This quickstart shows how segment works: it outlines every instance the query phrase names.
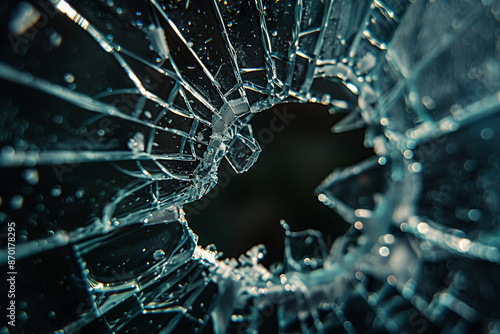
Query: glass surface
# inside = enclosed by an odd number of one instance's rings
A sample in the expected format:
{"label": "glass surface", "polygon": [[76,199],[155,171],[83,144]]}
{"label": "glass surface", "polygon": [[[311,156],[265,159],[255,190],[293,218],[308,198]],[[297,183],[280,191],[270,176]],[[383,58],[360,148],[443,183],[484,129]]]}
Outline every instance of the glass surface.
{"label": "glass surface", "polygon": [[[474,1],[344,0],[152,0],[148,1],[102,0],[8,0],[0,3],[0,248],[2,333],[177,333],[181,332],[228,333],[424,333],[498,333],[500,329],[500,178],[500,22],[500,2],[493,0]],[[316,189],[317,198],[352,226],[329,248],[319,230],[293,231],[283,219],[284,261],[267,268],[260,263],[266,255],[265,245],[256,245],[238,258],[225,259],[215,246],[201,247],[182,207],[205,196],[218,183],[218,169],[224,157],[236,173],[250,172],[262,149],[251,127],[253,116],[280,103],[323,103],[332,114],[346,114],[331,132],[365,129],[365,144],[377,155],[331,172]],[[272,137],[290,122],[286,110],[272,118],[267,129]]]}

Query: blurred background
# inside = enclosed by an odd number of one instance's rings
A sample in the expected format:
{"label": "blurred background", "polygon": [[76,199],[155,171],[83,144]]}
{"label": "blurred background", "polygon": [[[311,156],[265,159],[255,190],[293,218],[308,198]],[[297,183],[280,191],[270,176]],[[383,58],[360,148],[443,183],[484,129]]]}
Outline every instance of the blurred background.
{"label": "blurred background", "polygon": [[[334,135],[329,129],[346,114],[330,114],[325,106],[317,104],[283,104],[257,114],[252,121],[254,136],[262,147],[262,151],[258,160],[248,172],[236,175],[224,158],[219,169],[219,184],[203,199],[185,206],[188,221],[191,228],[200,237],[199,244],[205,246],[214,243],[219,251],[224,253],[222,258],[238,256],[257,244],[264,244],[269,252],[262,263],[267,266],[283,258],[283,232],[279,221],[284,218],[294,232],[309,229],[315,229],[322,232],[328,246],[349,227],[336,213],[318,201],[314,190],[324,178],[336,168],[349,166],[374,154],[372,150],[363,147],[364,129]],[[269,131],[272,123],[277,131],[273,132]]]}

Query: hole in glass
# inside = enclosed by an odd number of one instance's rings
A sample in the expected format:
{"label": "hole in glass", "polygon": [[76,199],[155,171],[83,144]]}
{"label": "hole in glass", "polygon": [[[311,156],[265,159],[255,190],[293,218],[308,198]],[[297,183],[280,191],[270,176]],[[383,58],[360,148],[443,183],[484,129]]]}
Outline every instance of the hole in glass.
{"label": "hole in glass", "polygon": [[[331,245],[336,237],[344,233],[348,226],[336,213],[320,202],[314,192],[315,187],[335,168],[349,166],[373,155],[373,151],[363,145],[364,133],[363,129],[337,134],[331,133],[330,128],[346,115],[342,114],[330,114],[325,106],[317,104],[283,104],[261,112],[254,117],[251,122],[254,133],[262,148],[262,152],[254,166],[246,173],[236,174],[225,159],[220,165],[218,184],[203,198],[184,207],[190,226],[200,238],[199,245],[214,243],[219,251],[223,252],[224,257],[237,257],[256,244],[264,244],[268,252],[262,263],[268,266],[274,262],[283,260],[283,231],[279,223],[281,219],[285,219],[293,231],[315,229],[322,232],[327,243]],[[286,120],[283,115],[289,116]]]}

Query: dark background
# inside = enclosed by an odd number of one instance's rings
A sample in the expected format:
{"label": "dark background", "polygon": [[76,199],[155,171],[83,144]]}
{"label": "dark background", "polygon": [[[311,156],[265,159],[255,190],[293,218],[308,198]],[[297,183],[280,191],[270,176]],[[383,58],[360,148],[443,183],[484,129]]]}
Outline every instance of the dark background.
{"label": "dark background", "polygon": [[[349,166],[373,154],[373,150],[363,147],[364,129],[338,134],[331,133],[330,129],[344,114],[330,114],[325,106],[314,104],[285,104],[257,114],[251,122],[254,130],[254,136],[264,148],[258,160],[248,172],[230,176],[228,181],[223,182],[225,186],[218,185],[204,198],[185,207],[189,225],[200,238],[198,243],[203,246],[213,243],[217,246],[217,250],[223,252],[223,257],[237,257],[255,245],[261,243],[267,247],[268,253],[263,262],[267,266],[282,259],[283,249],[283,232],[279,221],[284,218],[294,232],[310,228],[322,231],[326,241],[329,245],[347,229],[348,225],[330,209],[318,201],[313,189],[335,168]],[[270,128],[270,122],[277,112],[284,112],[297,116],[280,132],[275,132],[272,141],[262,134]],[[224,158],[218,172],[230,170],[227,162]],[[276,122],[278,128],[284,123]]]}

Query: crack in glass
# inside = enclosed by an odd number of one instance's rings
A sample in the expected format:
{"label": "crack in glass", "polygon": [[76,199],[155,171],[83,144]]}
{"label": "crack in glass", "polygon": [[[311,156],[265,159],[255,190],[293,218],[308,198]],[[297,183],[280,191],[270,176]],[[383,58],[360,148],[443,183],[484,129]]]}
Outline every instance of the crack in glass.
{"label": "crack in glass", "polygon": [[[1,284],[6,323],[0,332],[108,333],[233,332],[345,332],[350,333],[499,332],[499,308],[500,246],[499,239],[500,100],[499,1],[349,0],[212,0],[89,1],[79,0],[8,0],[1,5],[0,94],[1,242],[0,265],[7,278]],[[250,125],[254,115],[281,103],[319,103],[346,116],[331,129],[336,133],[365,128],[365,146],[374,148],[376,156],[330,173],[316,189],[317,198],[353,226],[328,249],[320,231],[295,232],[282,220],[285,242],[284,261],[269,269],[260,264],[266,253],[264,245],[257,245],[237,259],[224,259],[214,246],[201,247],[184,214],[183,206],[205,196],[217,183],[217,169],[224,157],[237,173],[248,172],[262,151]]]}

